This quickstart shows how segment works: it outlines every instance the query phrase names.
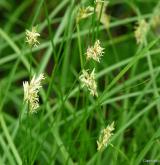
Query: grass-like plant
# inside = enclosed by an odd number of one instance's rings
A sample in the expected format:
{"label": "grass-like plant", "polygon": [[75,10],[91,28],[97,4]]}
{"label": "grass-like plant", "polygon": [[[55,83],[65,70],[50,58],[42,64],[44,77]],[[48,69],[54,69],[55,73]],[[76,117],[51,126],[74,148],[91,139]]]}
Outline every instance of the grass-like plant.
{"label": "grass-like plant", "polygon": [[123,165],[128,164],[135,165],[147,163],[160,163],[160,156],[159,152],[160,144],[160,131],[159,127],[160,117],[160,75],[160,45],[159,37],[160,35],[160,2],[157,0],[112,0],[108,1],[98,0],[85,0],[81,1],[71,0],[39,0],[35,1],[29,0],[19,1],[0,0],[0,75],[0,165],[104,165],[108,164],[112,165]]}

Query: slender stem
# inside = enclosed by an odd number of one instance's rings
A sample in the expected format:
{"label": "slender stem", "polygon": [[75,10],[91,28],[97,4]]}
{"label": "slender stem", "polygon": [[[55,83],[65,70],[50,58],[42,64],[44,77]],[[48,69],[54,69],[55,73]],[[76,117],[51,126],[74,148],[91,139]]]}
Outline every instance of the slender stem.
{"label": "slender stem", "polygon": [[77,28],[78,38],[78,42],[79,52],[80,56],[81,68],[82,70],[84,68],[83,61],[82,49],[81,45],[81,41],[79,28],[79,24],[77,22]]}
{"label": "slender stem", "polygon": [[98,11],[99,16],[98,14],[98,20],[96,32],[96,39],[98,37],[99,29],[100,22],[102,14],[103,6],[104,8],[104,3],[102,3],[100,10],[100,14]]}
{"label": "slender stem", "polygon": [[32,48],[30,49],[29,60],[29,80],[31,80],[32,72]]}

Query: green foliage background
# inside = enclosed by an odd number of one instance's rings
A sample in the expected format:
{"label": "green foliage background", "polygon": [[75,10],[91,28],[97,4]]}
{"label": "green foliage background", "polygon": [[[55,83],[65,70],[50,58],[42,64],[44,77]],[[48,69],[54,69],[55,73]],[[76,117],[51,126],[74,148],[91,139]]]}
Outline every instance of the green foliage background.
{"label": "green foliage background", "polygon": [[[145,163],[146,160],[155,160],[160,161],[160,130],[159,126],[160,118],[160,99],[159,101],[160,81],[159,75],[160,71],[160,49],[159,45],[160,23],[154,29],[151,25],[143,44],[136,44],[134,33],[136,22],[144,18],[150,25],[155,15],[160,15],[159,8],[160,4],[158,0],[110,0],[106,13],[110,16],[110,27],[106,30],[104,26],[97,20],[95,14],[88,18],[80,21],[78,30],[75,21],[78,6],[94,6],[94,2],[87,0],[80,1],[72,0],[56,0],[52,1],[46,0],[1,0],[0,3],[0,165],[14,165],[19,164],[30,165],[50,165],[67,164],[84,165],[129,164],[136,165]],[[23,101],[23,81],[29,81],[30,64],[32,64],[32,75],[44,72],[46,77],[43,88],[40,92],[40,106],[39,110],[35,115],[27,115],[27,107]],[[84,62],[84,69],[89,69],[96,68],[96,75],[99,95],[98,98],[90,96],[86,88],[82,89],[78,78],[82,70],[80,63],[80,53]],[[103,152],[97,152],[97,146],[96,142],[99,136],[101,129],[105,127],[113,121],[115,121],[115,130],[111,142]],[[100,63],[93,62],[93,60],[86,62],[85,53],[88,46],[93,44],[97,38],[100,40],[105,51]],[[40,45],[36,48],[30,49],[25,41],[25,30],[37,25],[40,36]]]}

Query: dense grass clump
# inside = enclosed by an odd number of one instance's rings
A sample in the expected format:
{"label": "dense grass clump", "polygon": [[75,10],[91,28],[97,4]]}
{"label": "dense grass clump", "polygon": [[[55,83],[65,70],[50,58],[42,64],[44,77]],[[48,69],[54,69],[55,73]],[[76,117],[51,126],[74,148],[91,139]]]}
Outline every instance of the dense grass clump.
{"label": "dense grass clump", "polygon": [[159,39],[160,33],[160,2],[156,0],[111,0],[107,1],[97,0],[85,0],[81,1],[71,0],[56,0],[52,1],[46,0],[26,0],[20,1],[0,0],[0,102],[0,165],[97,165],[123,165],[128,164],[135,165],[149,163],[160,163],[160,131],[159,127],[160,119],[160,65],[160,43]]}

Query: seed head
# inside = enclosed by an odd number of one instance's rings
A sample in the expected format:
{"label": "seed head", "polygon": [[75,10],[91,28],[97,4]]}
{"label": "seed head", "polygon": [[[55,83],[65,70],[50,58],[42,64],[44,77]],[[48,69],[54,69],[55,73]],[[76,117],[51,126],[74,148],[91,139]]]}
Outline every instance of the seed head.
{"label": "seed head", "polygon": [[90,92],[90,94],[94,96],[98,96],[97,89],[97,85],[95,79],[95,72],[94,74],[95,71],[95,67],[90,74],[87,70],[82,70],[82,73],[79,78],[82,84],[82,87],[87,87]]}
{"label": "seed head", "polygon": [[114,122],[112,122],[112,124],[107,126],[106,128],[102,130],[98,140],[97,143],[97,149],[98,151],[102,151],[106,148],[108,143],[109,143],[110,139],[113,134],[112,132],[115,128],[114,127]]}
{"label": "seed head", "polygon": [[23,82],[24,92],[24,100],[29,106],[29,113],[32,113],[37,112],[37,108],[39,107],[39,98],[38,93],[40,89],[42,86],[41,87],[42,80],[44,80],[45,79],[44,74],[40,74],[36,79],[35,74],[33,77],[30,82],[30,83],[27,81]]}
{"label": "seed head", "polygon": [[148,25],[146,21],[145,20],[141,20],[140,22],[139,20],[138,26],[136,26],[134,34],[135,34],[135,39],[136,37],[137,44],[141,44],[144,43],[145,37],[147,33],[148,27]]}
{"label": "seed head", "polygon": [[84,19],[90,16],[94,13],[94,8],[90,6],[89,6],[85,8],[83,7],[79,8],[76,20],[77,22],[77,23],[82,19]]}
{"label": "seed head", "polygon": [[100,46],[100,42],[98,39],[94,44],[94,46],[88,47],[86,54],[88,60],[91,59],[96,60],[94,61],[100,62],[101,55],[102,57],[104,52],[103,50],[105,49]]}
{"label": "seed head", "polygon": [[37,38],[41,35],[37,32],[36,27],[32,27],[32,30],[31,31],[27,30],[26,31],[26,41],[29,45],[29,46],[33,47],[37,47],[37,44],[40,44]]}

